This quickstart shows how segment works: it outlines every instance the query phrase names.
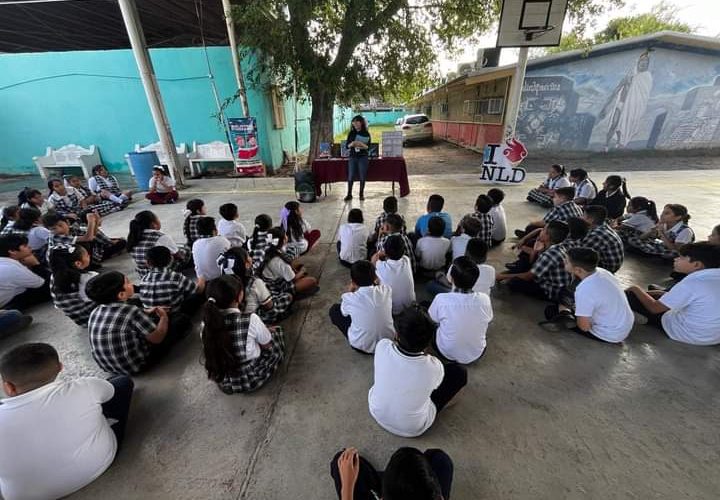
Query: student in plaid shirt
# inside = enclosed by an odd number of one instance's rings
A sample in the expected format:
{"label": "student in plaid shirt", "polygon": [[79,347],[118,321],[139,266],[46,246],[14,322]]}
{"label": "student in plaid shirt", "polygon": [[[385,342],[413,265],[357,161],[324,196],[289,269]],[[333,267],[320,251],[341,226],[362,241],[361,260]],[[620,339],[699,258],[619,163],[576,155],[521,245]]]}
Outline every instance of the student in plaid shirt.
{"label": "student in plaid shirt", "polygon": [[126,240],[119,238],[112,239],[106,235],[99,228],[101,220],[97,214],[87,213],[88,226],[84,226],[76,222],[71,222],[61,215],[53,213],[43,215],[43,224],[51,233],[48,244],[51,252],[53,248],[59,246],[80,244],[87,247],[90,252],[94,266],[120,252],[126,247]]}
{"label": "student in plaid shirt", "polygon": [[622,240],[615,230],[612,229],[607,222],[607,211],[604,206],[591,205],[584,208],[585,215],[584,219],[591,225],[591,229],[582,241],[582,246],[596,251],[599,256],[599,262],[598,266],[612,273],[618,272],[623,263],[624,257],[624,249]]}
{"label": "student in plaid shirt", "polygon": [[203,319],[204,327],[202,332],[203,352],[203,360],[209,379],[217,383],[221,391],[228,394],[254,391],[263,386],[277,369],[284,358],[285,348],[284,331],[278,326],[269,330],[257,315],[243,313],[239,308],[244,298],[244,285],[240,277],[232,275],[225,275],[208,283],[207,290],[208,300],[205,306]]}
{"label": "student in plaid shirt", "polygon": [[71,176],[65,180],[66,189],[73,188],[80,199],[80,206],[89,212],[91,211],[96,212],[101,216],[104,216],[122,210],[122,206],[116,204],[110,200],[103,200],[100,196],[96,195],[86,186],[82,186],[82,179],[77,176]]}
{"label": "student in plaid shirt", "polygon": [[148,308],[160,307],[168,308],[171,314],[181,312],[190,316],[199,309],[205,300],[203,295],[205,284],[204,280],[199,280],[197,284],[182,274],[171,269],[172,257],[170,250],[162,246],[156,246],[147,251],[147,261],[148,273],[142,277],[139,286],[140,290],[139,294],[143,307]]}
{"label": "student in plaid shirt", "polygon": [[565,258],[566,254],[562,244],[568,233],[568,227],[566,223],[558,221],[551,221],[540,233],[539,239],[546,249],[538,257],[530,271],[516,274],[501,273],[496,276],[497,281],[508,280],[507,283],[511,291],[523,293],[535,297],[554,302],[560,300],[563,290],[571,284],[571,275],[565,270]]}
{"label": "student in plaid shirt", "polygon": [[376,246],[376,252],[380,252],[384,250],[384,244],[388,237],[392,235],[396,235],[400,236],[404,244],[404,254],[408,256],[410,260],[413,272],[415,272],[417,264],[412,243],[403,229],[404,227],[404,221],[400,215],[396,214],[389,214],[386,218],[378,240]]}
{"label": "student in plaid shirt", "polygon": [[549,222],[557,220],[565,223],[571,217],[583,217],[583,209],[573,201],[575,194],[575,188],[571,187],[565,187],[556,190],[553,199],[554,207],[546,213],[542,220],[533,221],[523,230],[516,230],[515,235],[520,238],[523,244],[535,239],[539,233],[538,229],[545,227]]}
{"label": "student in plaid shirt", "polygon": [[195,240],[199,239],[201,236],[197,228],[197,224],[198,220],[206,215],[206,208],[203,200],[199,199],[191,199],[186,204],[186,208],[184,211],[185,219],[183,227],[183,232],[187,240],[187,245],[191,250]]}
{"label": "student in plaid shirt", "polygon": [[[482,194],[477,197],[475,205],[475,212],[466,216],[476,218],[480,223],[476,238],[477,237],[485,241],[489,249],[492,245],[492,235],[494,227],[494,220],[490,212],[494,203],[492,199],[487,194]],[[461,234],[461,228],[459,224],[455,234],[456,235]]]}
{"label": "student in plaid shirt", "polygon": [[404,234],[406,233],[406,224],[402,215],[398,214],[398,199],[394,196],[389,196],[384,199],[383,204],[383,212],[376,218],[373,233],[371,233],[368,243],[369,250],[368,254],[372,253],[372,249],[380,236],[380,234],[388,216],[392,214],[399,215],[402,221],[402,226],[400,231]]}
{"label": "student in plaid shirt", "polygon": [[87,282],[98,274],[87,269],[90,264],[90,255],[84,247],[79,246],[61,246],[55,247],[48,257],[51,271],[50,286],[50,291],[55,308],[61,311],[78,325],[87,328],[88,318],[98,304],[87,297],[85,290]]}
{"label": "student in plaid shirt", "polygon": [[148,272],[147,263],[147,251],[156,246],[163,246],[169,249],[173,257],[172,270],[180,270],[189,266],[191,262],[191,253],[187,247],[176,244],[171,237],[161,232],[161,222],[152,211],[141,211],[135,215],[134,219],[130,223],[127,245],[127,249],[135,261],[137,274],[141,278]]}
{"label": "student in plaid shirt", "polygon": [[[99,304],[90,315],[88,322],[89,337],[92,355],[99,367],[108,372],[122,374],[136,374],[150,367],[167,354],[173,343],[186,335],[191,329],[190,318],[182,314],[173,315],[172,323],[165,308],[155,307],[148,313],[138,307],[127,302],[134,293],[134,286],[121,272],[109,271],[92,278],[85,287],[87,296]],[[155,315],[157,320],[149,315]]]}
{"label": "student in plaid shirt", "polygon": [[253,264],[253,269],[256,271],[260,267],[264,260],[265,252],[268,242],[268,233],[272,227],[272,218],[266,214],[258,214],[255,219],[252,236],[247,240],[246,245],[249,252],[250,252]]}

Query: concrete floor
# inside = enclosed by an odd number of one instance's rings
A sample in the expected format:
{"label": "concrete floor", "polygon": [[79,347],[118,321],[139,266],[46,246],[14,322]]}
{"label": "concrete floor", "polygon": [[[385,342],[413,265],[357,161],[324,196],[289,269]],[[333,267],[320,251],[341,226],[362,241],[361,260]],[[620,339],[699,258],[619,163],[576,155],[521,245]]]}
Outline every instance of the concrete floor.
{"label": "concrete floor", "polygon": [[[455,464],[454,499],[665,498],[717,498],[720,484],[717,468],[720,461],[720,401],[717,390],[720,379],[720,350],[715,347],[693,347],[674,342],[655,330],[639,325],[622,346],[608,345],[570,334],[549,333],[537,328],[544,303],[498,293],[493,299],[495,318],[489,329],[487,355],[469,369],[469,384],[456,405],[440,414],[432,428],[422,438],[403,439],[383,431],[367,412],[367,392],[372,383],[372,358],[356,354],[328,321],[327,310],[345,287],[350,274],[338,264],[334,254],[335,233],[350,207],[362,207],[370,225],[391,185],[370,183],[368,200],[347,205],[342,202],[344,188],[337,184],[326,200],[304,207],[307,219],[324,234],[320,244],[307,257],[308,268],[321,279],[321,294],[300,303],[284,327],[290,336],[288,361],[268,385],[255,394],[226,396],[209,380],[199,362],[200,342],[196,334],[187,339],[156,369],[137,378],[126,441],[113,466],[93,484],[74,495],[72,499],[332,499],[335,494],[328,474],[330,457],[342,446],[353,445],[381,468],[398,446],[441,447],[451,455]],[[703,238],[720,219],[720,179],[715,171],[662,173],[640,172],[628,174],[635,193],[653,196],[659,203],[682,202],[689,206],[698,236]],[[181,198],[202,197],[213,216],[222,202],[237,202],[247,229],[256,213],[267,212],[276,220],[281,204],[293,197],[291,179],[225,180],[193,181]],[[90,356],[86,333],[49,305],[31,310],[36,321],[29,330],[0,341],[0,353],[24,341],[48,341],[57,347],[66,366],[64,376],[101,374]],[[435,191],[446,196],[446,208],[455,219],[471,210],[476,196],[488,188],[478,183],[476,175],[411,176],[412,193],[399,204],[410,222],[423,211],[427,196]],[[543,210],[522,201],[528,188],[540,182],[542,175],[532,174],[525,185],[505,189],[510,230],[541,214]],[[629,257],[619,275],[624,283],[657,281],[667,276],[669,269]],[[169,234],[182,241],[182,205],[154,207]],[[139,200],[124,212],[107,217],[103,227],[111,235],[125,235],[129,218],[149,205]],[[490,253],[489,262],[499,269],[512,258],[508,244]],[[106,267],[132,273],[131,258],[125,255],[110,261]],[[680,184],[685,194],[676,196]]]}

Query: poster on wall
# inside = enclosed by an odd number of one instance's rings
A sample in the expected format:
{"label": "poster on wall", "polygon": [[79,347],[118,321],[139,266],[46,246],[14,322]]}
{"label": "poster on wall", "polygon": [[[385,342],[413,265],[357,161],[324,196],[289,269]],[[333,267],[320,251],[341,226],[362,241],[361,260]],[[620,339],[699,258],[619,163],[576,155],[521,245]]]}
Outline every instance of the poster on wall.
{"label": "poster on wall", "polygon": [[505,144],[489,144],[484,147],[482,170],[480,180],[485,183],[512,184],[520,184],[524,182],[526,175],[526,171],[518,165],[524,160],[528,153],[526,148],[521,142],[514,138],[506,140]]}
{"label": "poster on wall", "polygon": [[264,176],[265,172],[264,166],[261,159],[258,154],[259,150],[257,135],[257,126],[255,117],[249,117],[245,118],[228,118],[228,122],[235,159],[235,169],[237,174],[243,176]]}

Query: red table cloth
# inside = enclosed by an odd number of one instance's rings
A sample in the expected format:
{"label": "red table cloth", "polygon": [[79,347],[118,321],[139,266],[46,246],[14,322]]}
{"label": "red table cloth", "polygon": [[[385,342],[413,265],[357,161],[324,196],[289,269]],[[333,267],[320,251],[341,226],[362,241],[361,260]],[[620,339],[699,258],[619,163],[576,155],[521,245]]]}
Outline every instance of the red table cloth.
{"label": "red table cloth", "polygon": [[[400,196],[405,198],[410,192],[406,163],[403,157],[396,158],[370,158],[367,178],[368,182],[380,181],[391,182],[398,182],[400,187]],[[322,192],[322,185],[337,182],[347,182],[348,176],[348,160],[344,158],[333,158],[329,159],[315,159],[312,163],[312,170],[314,177],[316,195],[320,196]]]}

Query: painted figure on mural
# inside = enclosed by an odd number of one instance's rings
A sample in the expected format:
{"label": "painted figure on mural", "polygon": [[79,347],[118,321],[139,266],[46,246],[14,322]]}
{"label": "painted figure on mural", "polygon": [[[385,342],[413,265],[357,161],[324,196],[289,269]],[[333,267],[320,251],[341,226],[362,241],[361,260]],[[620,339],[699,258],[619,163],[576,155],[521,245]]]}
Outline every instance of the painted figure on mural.
{"label": "painted figure on mural", "polygon": [[639,57],[635,67],[616,87],[599,115],[600,121],[610,114],[611,118],[609,123],[605,146],[606,152],[611,146],[613,140],[615,148],[626,148],[634,136],[638,131],[642,118],[646,110],[653,84],[653,78],[649,70],[650,58],[649,50],[645,50]]}

